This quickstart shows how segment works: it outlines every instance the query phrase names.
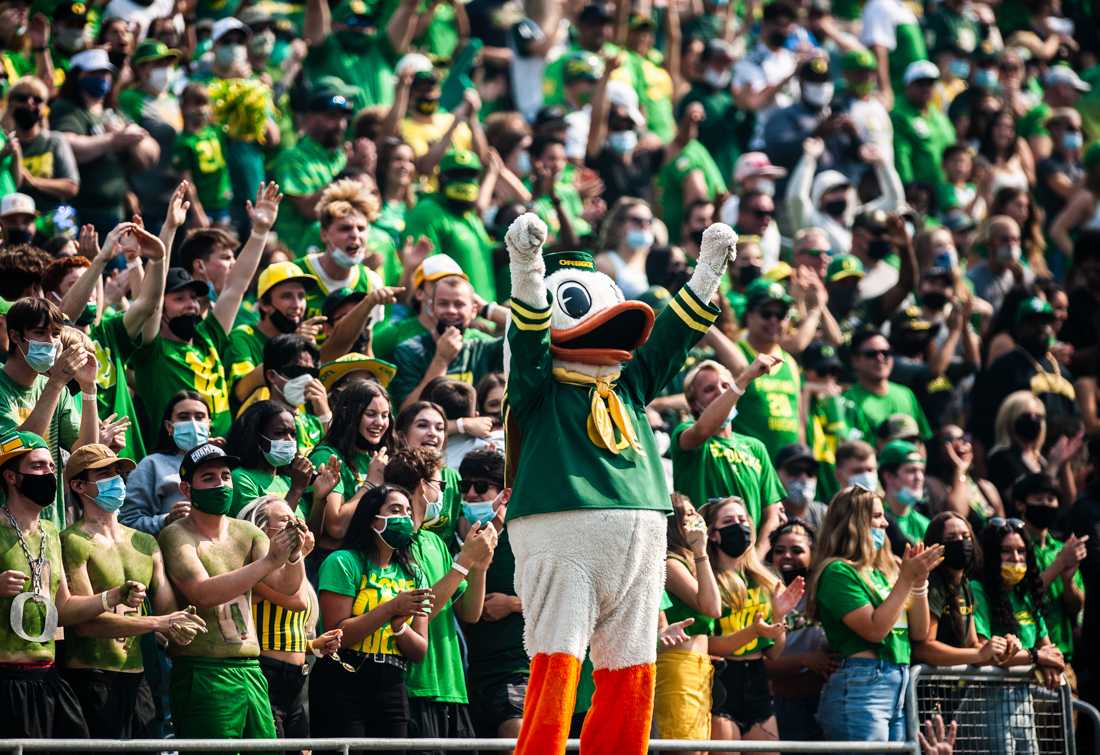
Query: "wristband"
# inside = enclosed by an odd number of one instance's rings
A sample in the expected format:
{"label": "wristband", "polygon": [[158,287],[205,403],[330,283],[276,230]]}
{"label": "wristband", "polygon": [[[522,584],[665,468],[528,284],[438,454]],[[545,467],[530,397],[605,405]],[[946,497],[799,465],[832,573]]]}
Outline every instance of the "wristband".
{"label": "wristband", "polygon": [[458,418],[456,421],[456,427],[459,434],[465,434],[464,423],[463,418]]}
{"label": "wristband", "polygon": [[464,576],[469,576],[469,569],[456,561],[452,563],[452,569],[458,572]]}
{"label": "wristband", "polygon": [[331,412],[323,416],[316,417],[318,421],[323,424],[329,424],[333,417]]}
{"label": "wristband", "polygon": [[104,612],[109,612],[112,610],[109,604],[108,591],[105,591],[101,593],[100,592],[101,604]]}
{"label": "wristband", "polygon": [[287,563],[290,564],[296,564],[302,561],[302,555],[299,551],[297,559],[292,558],[288,559]]}
{"label": "wristband", "polygon": [[402,623],[400,629],[392,632],[392,637],[398,637],[405,633],[408,629],[409,625],[406,623]]}
{"label": "wristband", "polygon": [[92,401],[97,401],[97,394],[93,393],[82,392],[82,398]]}

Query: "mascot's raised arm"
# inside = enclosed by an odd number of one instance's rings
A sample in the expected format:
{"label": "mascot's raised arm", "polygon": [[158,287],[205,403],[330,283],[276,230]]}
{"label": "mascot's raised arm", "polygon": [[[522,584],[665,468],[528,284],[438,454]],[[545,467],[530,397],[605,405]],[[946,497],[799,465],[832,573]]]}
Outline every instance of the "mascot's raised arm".
{"label": "mascot's raised arm", "polygon": [[507,521],[516,561],[515,586],[523,604],[526,649],[533,660],[517,754],[524,755],[564,753],[582,661],[588,648],[594,668],[595,694],[581,735],[582,751],[596,755],[640,755],[646,752],[653,704],[658,614],[664,582],[667,516],[671,511],[670,496],[644,408],[681,369],[688,352],[708,330],[720,313],[710,302],[735,251],[737,233],[722,223],[705,230],[699,260],[690,280],[657,319],[646,304],[627,300],[612,280],[597,270],[592,256],[578,252],[541,254],[547,228],[537,216],[527,213],[513,222],[506,235],[512,281],[512,304],[506,351],[508,462],[512,491]]}

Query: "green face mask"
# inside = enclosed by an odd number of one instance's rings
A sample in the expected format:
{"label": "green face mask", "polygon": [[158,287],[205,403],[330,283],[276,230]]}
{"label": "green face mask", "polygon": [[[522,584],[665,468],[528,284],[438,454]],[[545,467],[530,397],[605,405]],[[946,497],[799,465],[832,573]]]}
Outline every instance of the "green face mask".
{"label": "green face mask", "polygon": [[97,305],[93,303],[88,303],[77,319],[75,323],[78,326],[86,326],[93,323],[97,314]]}
{"label": "green face mask", "polygon": [[225,515],[229,512],[233,496],[233,488],[229,484],[217,488],[197,489],[192,486],[191,501],[192,505],[200,511],[212,515]]}
{"label": "green face mask", "polygon": [[385,523],[383,530],[374,530],[386,544],[395,549],[404,548],[410,544],[414,533],[413,520],[407,516],[392,516],[388,517],[380,517]]}
{"label": "green face mask", "polygon": [[448,182],[444,187],[444,194],[446,198],[454,201],[471,203],[477,201],[479,193],[479,184],[475,181],[456,181]]}

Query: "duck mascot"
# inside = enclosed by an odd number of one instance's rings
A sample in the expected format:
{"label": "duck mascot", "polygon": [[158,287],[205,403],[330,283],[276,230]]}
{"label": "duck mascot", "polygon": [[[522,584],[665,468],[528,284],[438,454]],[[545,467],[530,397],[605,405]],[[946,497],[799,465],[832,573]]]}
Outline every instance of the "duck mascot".
{"label": "duck mascot", "polygon": [[667,516],[673,511],[659,453],[644,408],[681,369],[689,351],[713,324],[720,311],[710,304],[729,261],[735,257],[736,233],[724,223],[706,229],[694,274],[657,318],[647,304],[628,300],[585,252],[542,254],[548,228],[530,212],[514,220],[506,235],[512,286],[511,323],[506,337],[508,478],[513,490],[507,513],[509,534],[516,561],[515,586],[523,606],[526,650],[533,661],[516,755],[557,755],[565,751],[583,658],[588,649],[594,669],[595,694],[581,734],[581,751],[587,755],[641,755],[647,751],[653,705],[659,605],[664,585]]}

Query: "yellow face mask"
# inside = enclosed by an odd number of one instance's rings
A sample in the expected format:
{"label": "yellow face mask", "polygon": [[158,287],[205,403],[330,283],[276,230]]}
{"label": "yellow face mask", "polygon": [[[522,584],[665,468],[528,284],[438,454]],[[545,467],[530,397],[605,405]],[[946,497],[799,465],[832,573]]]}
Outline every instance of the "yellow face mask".
{"label": "yellow face mask", "polygon": [[1001,567],[1001,572],[1002,578],[1005,584],[1010,587],[1014,586],[1021,582],[1026,574],[1027,570],[1026,564],[1014,563],[1003,563]]}
{"label": "yellow face mask", "polygon": [[446,183],[444,187],[444,194],[446,198],[457,201],[464,202],[474,202],[478,199],[479,191],[479,184],[475,181],[455,181]]}

